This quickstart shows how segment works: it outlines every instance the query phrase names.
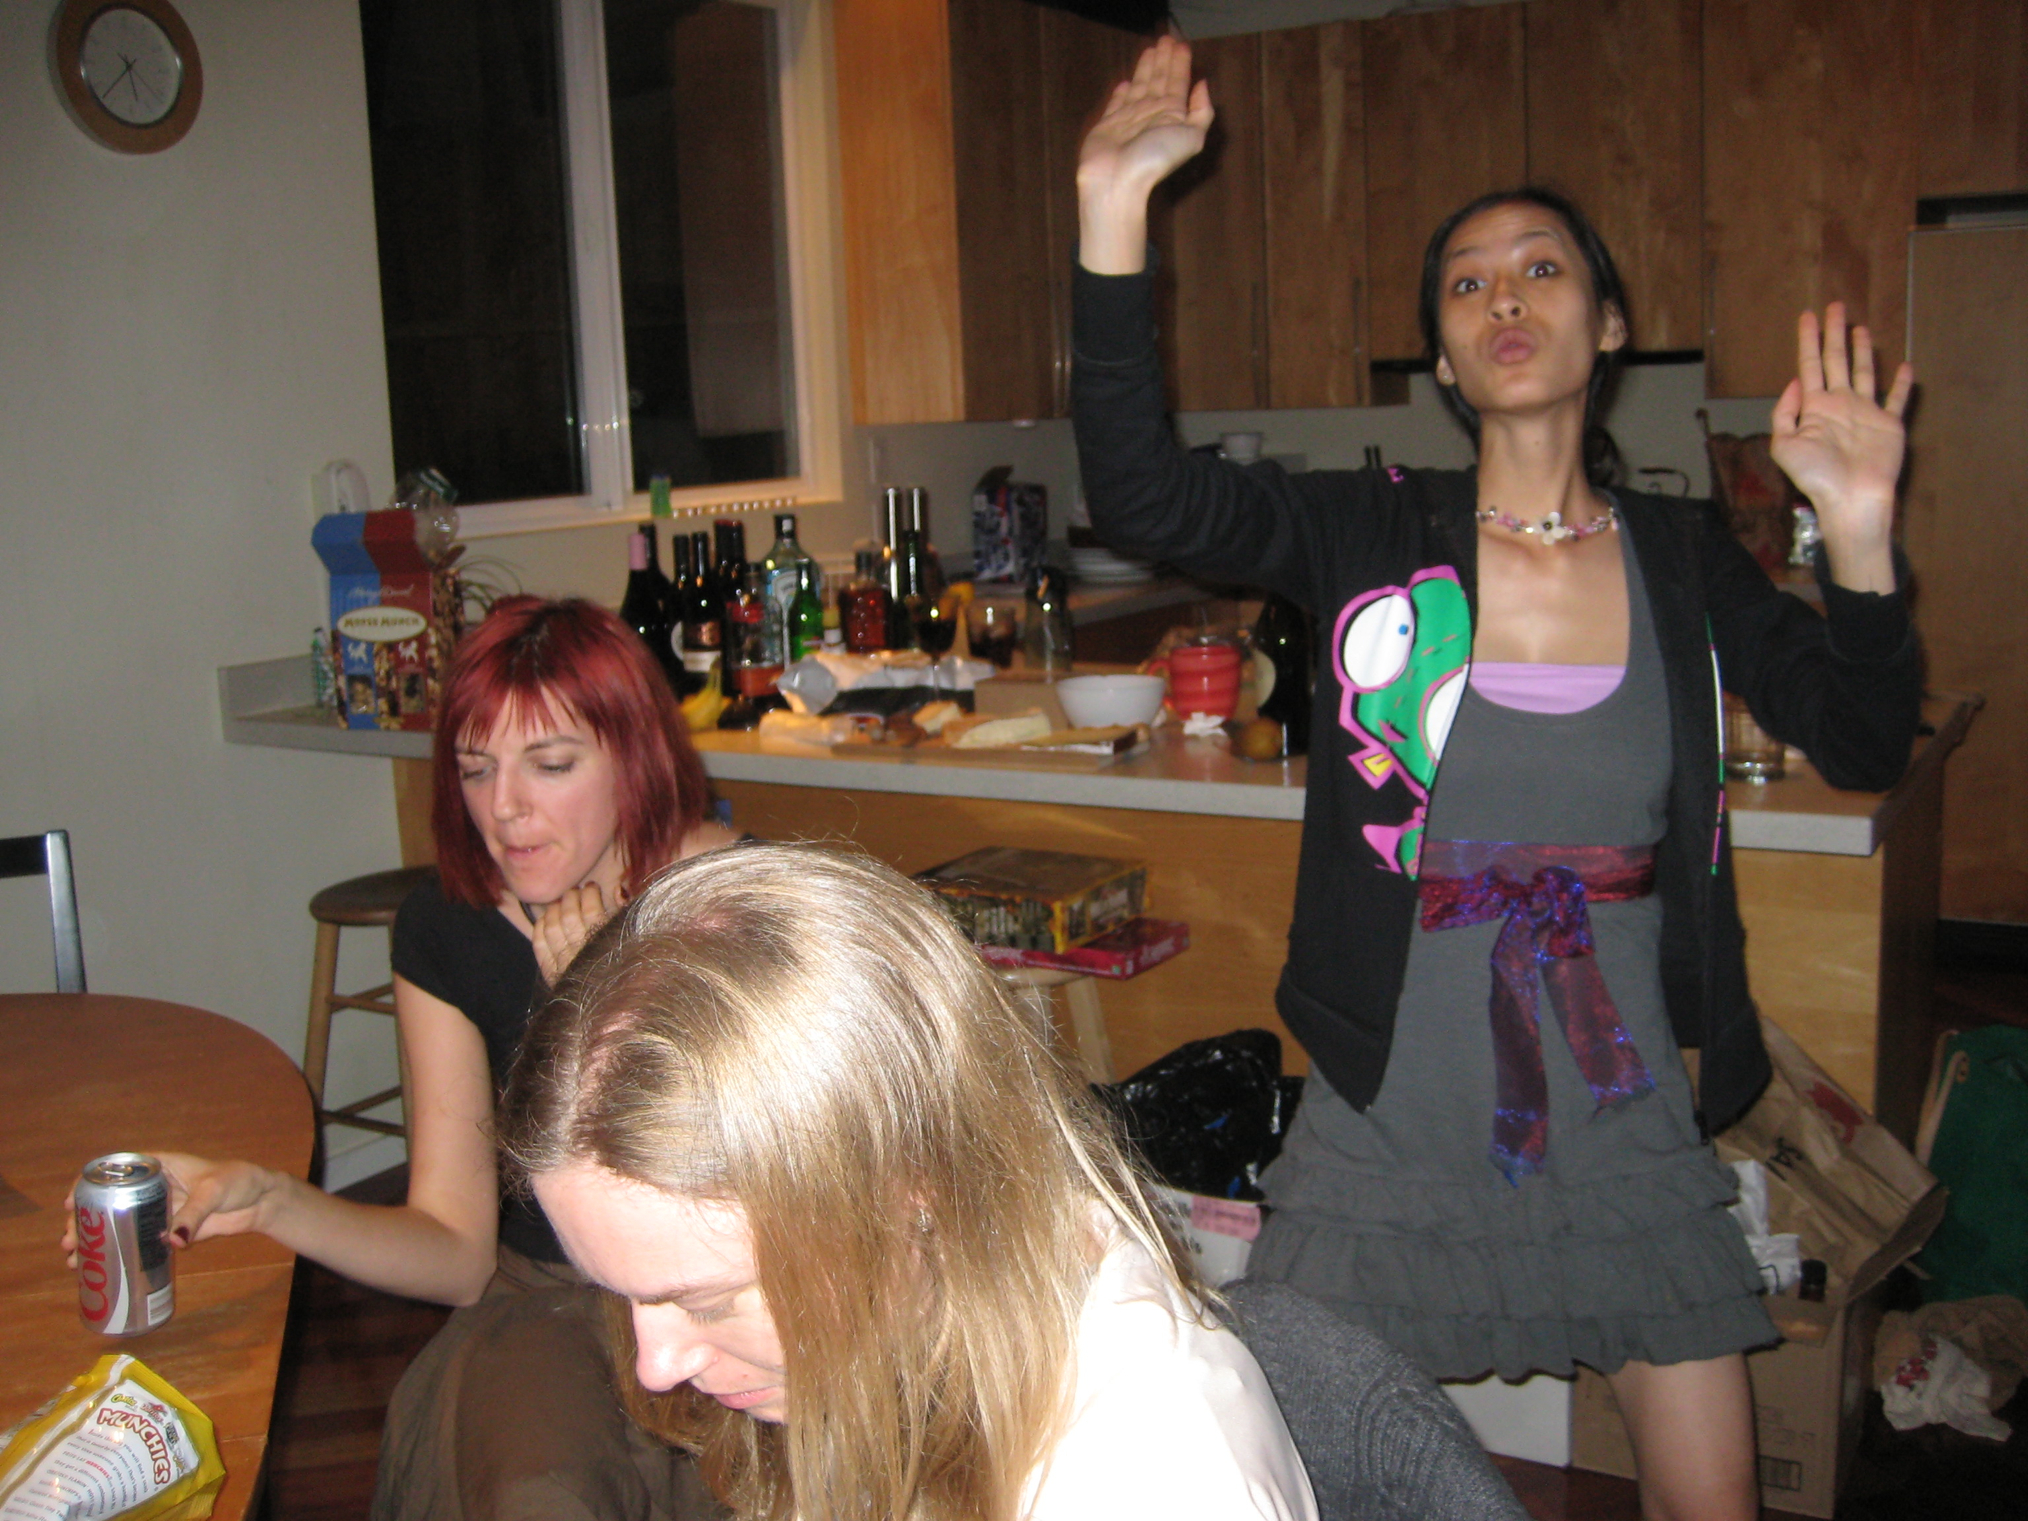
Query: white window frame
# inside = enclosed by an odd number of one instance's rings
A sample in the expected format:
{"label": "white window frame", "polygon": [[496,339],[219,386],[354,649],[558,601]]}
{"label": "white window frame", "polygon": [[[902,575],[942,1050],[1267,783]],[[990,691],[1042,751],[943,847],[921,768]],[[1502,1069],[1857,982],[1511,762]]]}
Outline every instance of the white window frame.
{"label": "white window frame", "polygon": [[[461,539],[647,519],[649,494],[633,489],[604,33],[600,0],[559,0],[561,88],[571,223],[572,276],[577,324],[579,441],[587,488],[581,495],[459,505]],[[677,515],[801,509],[841,501],[843,446],[829,109],[827,0],[736,0],[777,12],[785,238],[799,475],[787,478],[676,489],[670,499]]]}

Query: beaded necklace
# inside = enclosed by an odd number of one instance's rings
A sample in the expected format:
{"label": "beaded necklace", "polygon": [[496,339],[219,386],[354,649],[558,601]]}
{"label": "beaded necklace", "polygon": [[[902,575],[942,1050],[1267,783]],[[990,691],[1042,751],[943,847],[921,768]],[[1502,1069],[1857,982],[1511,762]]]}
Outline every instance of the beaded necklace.
{"label": "beaded necklace", "polygon": [[1608,501],[1603,515],[1584,525],[1566,526],[1559,510],[1553,510],[1538,523],[1528,523],[1490,507],[1476,511],[1477,520],[1520,534],[1539,534],[1544,544],[1553,544],[1584,539],[1616,526],[1618,516],[1615,504]]}

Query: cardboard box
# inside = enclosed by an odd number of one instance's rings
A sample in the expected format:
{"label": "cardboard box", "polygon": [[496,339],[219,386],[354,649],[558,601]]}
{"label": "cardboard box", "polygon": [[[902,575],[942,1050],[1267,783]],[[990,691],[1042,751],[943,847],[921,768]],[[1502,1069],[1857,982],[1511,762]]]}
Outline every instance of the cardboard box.
{"label": "cardboard box", "polygon": [[[1748,1356],[1756,1419],[1762,1503],[1771,1509],[1830,1519],[1862,1433],[1875,1336],[1881,1319],[1881,1293],[1876,1290],[1837,1310],[1783,1296],[1770,1297],[1767,1307],[1779,1326],[1799,1332],[1815,1329],[1820,1341],[1790,1340]],[[1633,1456],[1616,1402],[1604,1377],[1588,1369],[1580,1370],[1571,1402],[1571,1465],[1628,1478],[1636,1477]]]}
{"label": "cardboard box", "polygon": [[1001,967],[1064,971],[1112,979],[1127,979],[1171,959],[1189,947],[1190,935],[1187,923],[1143,917],[1134,920],[1082,946],[1063,952],[1018,949],[1004,946],[981,946],[981,954],[990,964]]}
{"label": "cardboard box", "polygon": [[1262,1223],[1262,1206],[1248,1201],[1215,1198],[1159,1185],[1152,1190],[1155,1204],[1168,1216],[1171,1226],[1189,1248],[1207,1282],[1216,1288],[1243,1276]]}
{"label": "cardboard box", "polygon": [[458,631],[460,597],[454,572],[434,570],[415,541],[415,515],[404,508],[356,514],[331,514],[316,522],[312,544],[330,575],[330,645],[339,721],[353,729],[430,730],[442,674]]}
{"label": "cardboard box", "polygon": [[1142,863],[1070,853],[990,846],[917,874],[916,879],[939,895],[963,932],[976,944],[1062,952],[1087,943],[1140,916],[1144,903],[1147,869]]}

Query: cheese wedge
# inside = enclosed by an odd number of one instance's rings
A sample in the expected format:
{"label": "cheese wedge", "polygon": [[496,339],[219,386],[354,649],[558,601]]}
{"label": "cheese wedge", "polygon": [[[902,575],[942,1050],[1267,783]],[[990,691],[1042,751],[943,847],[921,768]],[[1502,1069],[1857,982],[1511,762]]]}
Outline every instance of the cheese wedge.
{"label": "cheese wedge", "polygon": [[1016,746],[1039,739],[1051,733],[1051,724],[1040,708],[1008,717],[983,719],[960,724],[955,722],[946,726],[944,732],[952,748],[973,749]]}

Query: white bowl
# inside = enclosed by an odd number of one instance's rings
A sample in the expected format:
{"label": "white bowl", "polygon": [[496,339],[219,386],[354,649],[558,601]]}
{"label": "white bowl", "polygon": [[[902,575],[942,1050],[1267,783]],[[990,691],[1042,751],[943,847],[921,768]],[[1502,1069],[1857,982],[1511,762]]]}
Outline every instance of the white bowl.
{"label": "white bowl", "polygon": [[1073,676],[1057,681],[1054,689],[1068,719],[1074,727],[1100,727],[1112,725],[1150,723],[1160,711],[1166,688],[1165,678],[1155,675],[1122,674]]}

